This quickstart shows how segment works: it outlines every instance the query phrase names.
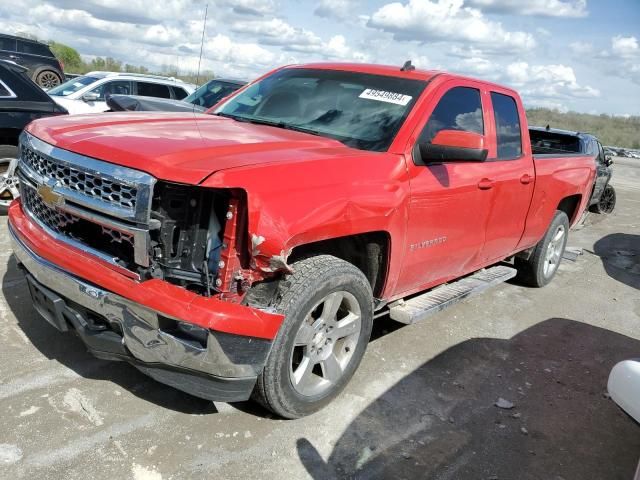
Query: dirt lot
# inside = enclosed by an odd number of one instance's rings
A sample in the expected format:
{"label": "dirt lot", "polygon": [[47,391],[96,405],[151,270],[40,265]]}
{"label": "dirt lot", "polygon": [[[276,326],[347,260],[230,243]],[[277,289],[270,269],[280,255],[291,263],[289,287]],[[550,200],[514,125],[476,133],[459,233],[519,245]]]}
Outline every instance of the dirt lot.
{"label": "dirt lot", "polygon": [[[341,397],[326,410],[299,421],[277,421],[253,404],[211,404],[154,382],[126,364],[104,362],[90,357],[76,338],[56,332],[37,316],[30,304],[25,283],[10,252],[5,224],[0,225],[0,265],[3,297],[0,301],[0,477],[66,479],[283,478],[583,479],[631,479],[640,453],[640,428],[605,396],[608,371],[616,362],[640,353],[640,161],[619,158],[614,171],[619,202],[616,212],[609,217],[590,216],[585,227],[571,234],[569,245],[586,249],[576,262],[565,261],[552,285],[536,291],[508,283],[431,318],[428,322],[401,328],[389,320],[381,319],[359,372]],[[493,405],[500,397],[516,405],[508,411]]]}

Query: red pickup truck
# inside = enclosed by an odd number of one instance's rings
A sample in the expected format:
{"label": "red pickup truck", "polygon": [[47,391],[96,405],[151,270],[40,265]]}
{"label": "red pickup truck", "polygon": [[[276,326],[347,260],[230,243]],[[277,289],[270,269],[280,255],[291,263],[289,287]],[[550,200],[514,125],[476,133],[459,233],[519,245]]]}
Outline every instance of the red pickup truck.
{"label": "red pickup truck", "polygon": [[529,285],[541,287],[553,278],[566,245],[568,231],[584,211],[596,171],[593,157],[578,155],[533,157],[522,101],[515,91],[491,83],[440,72],[361,64],[312,64],[278,69],[240,90],[209,113],[115,113],[37,120],[21,136],[19,169],[21,198],[10,207],[9,224],[15,256],[24,270],[36,310],[60,331],[74,330],[98,358],[127,361],[159,381],[205,399],[239,401],[254,397],[282,417],[295,418],[314,412],[332,400],[351,378],[366,349],[374,318],[387,313],[394,319],[410,324],[458,300],[515,275]]}

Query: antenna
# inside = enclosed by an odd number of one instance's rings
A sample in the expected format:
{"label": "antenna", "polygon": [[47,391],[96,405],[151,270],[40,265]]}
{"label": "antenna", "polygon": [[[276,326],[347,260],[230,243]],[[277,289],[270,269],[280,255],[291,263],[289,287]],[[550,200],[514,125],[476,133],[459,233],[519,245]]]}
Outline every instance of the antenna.
{"label": "antenna", "polygon": [[407,60],[404,64],[402,68],[399,70],[404,71],[411,71],[415,70],[415,66],[412,65],[411,60]]}
{"label": "antenna", "polygon": [[201,61],[202,57],[204,40],[206,28],[207,15],[208,11],[208,3],[207,3],[205,8],[205,12],[203,25],[203,29],[201,43],[200,55],[199,58],[197,75],[196,80],[196,85],[199,86],[199,77]]}

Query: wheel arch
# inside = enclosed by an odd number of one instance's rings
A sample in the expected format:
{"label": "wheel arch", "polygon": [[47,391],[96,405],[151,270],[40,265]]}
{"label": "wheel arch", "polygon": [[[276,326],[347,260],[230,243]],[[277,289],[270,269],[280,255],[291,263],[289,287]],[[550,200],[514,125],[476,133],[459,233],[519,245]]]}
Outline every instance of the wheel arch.
{"label": "wheel arch", "polygon": [[575,194],[564,197],[559,203],[556,209],[565,213],[569,220],[569,224],[573,225],[577,218],[578,211],[582,201],[582,194]]}
{"label": "wheel arch", "polygon": [[298,260],[312,256],[325,254],[332,255],[348,262],[360,269],[370,282],[374,297],[378,297],[384,289],[389,269],[389,260],[391,249],[391,237],[387,231],[374,231],[327,239],[300,245],[294,247],[288,260],[290,264]]}
{"label": "wheel arch", "polygon": [[50,65],[40,65],[34,69],[31,75],[31,79],[35,82],[39,74],[46,71],[50,71],[56,74],[60,80],[61,84],[64,80],[64,74],[60,71],[54,67]]}

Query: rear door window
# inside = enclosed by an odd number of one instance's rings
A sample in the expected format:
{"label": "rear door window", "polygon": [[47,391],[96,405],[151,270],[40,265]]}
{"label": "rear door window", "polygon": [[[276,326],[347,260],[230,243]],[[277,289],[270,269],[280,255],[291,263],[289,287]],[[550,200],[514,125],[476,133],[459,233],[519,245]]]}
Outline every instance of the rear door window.
{"label": "rear door window", "polygon": [[18,41],[17,45],[19,53],[31,54],[48,57],[52,56],[49,49],[47,45],[42,44],[33,42],[28,42]]}
{"label": "rear door window", "polygon": [[16,41],[17,40],[4,37],[0,37],[0,50],[10,51],[11,52],[15,52],[16,50]]}
{"label": "rear door window", "polygon": [[467,87],[454,87],[445,93],[436,106],[420,136],[419,143],[430,143],[440,130],[458,130],[471,132],[479,134],[484,134],[484,128],[483,117],[480,93],[478,89]]}
{"label": "rear door window", "polygon": [[188,95],[186,91],[184,89],[177,87],[172,87],[173,92],[174,94],[174,98],[178,100],[182,100]]}
{"label": "rear door window", "polygon": [[148,82],[137,82],[137,95],[143,96],[147,96],[161,98],[171,98],[169,87],[166,85]]}
{"label": "rear door window", "polygon": [[513,97],[495,92],[491,92],[491,97],[496,124],[497,144],[497,154],[498,158],[503,160],[519,158],[522,154],[522,149],[520,120],[516,102]]}

